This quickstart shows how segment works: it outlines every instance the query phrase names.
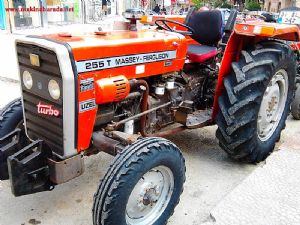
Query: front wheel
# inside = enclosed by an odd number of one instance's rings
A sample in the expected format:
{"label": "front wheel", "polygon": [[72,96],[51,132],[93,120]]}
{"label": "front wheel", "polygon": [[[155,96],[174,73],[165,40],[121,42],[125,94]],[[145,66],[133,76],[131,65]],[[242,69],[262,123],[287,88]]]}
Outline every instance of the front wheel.
{"label": "front wheel", "polygon": [[[20,98],[17,98],[6,105],[0,112],[0,139],[2,138],[13,131],[17,128],[21,130],[19,140],[19,148],[21,149],[26,145],[28,144],[28,140],[26,136],[24,125],[23,114],[22,102]],[[4,145],[0,143],[0,149]]]}
{"label": "front wheel", "polygon": [[218,100],[220,109],[216,121],[218,125],[218,129],[216,134],[220,145],[232,158],[242,161],[251,162],[259,162],[265,159],[273,150],[277,141],[279,140],[282,129],[284,129],[293,96],[296,72],[296,63],[295,56],[289,46],[279,42],[271,41],[267,41],[255,46],[253,49],[241,52],[240,61],[232,63],[232,71],[224,80],[224,89],[222,95]]}
{"label": "front wheel", "polygon": [[[20,98],[19,98],[12,101],[4,107],[3,108],[0,112],[0,139],[4,138],[7,135],[13,131],[17,128],[21,130],[19,138],[18,147],[18,149],[22,149],[24,146],[28,144],[28,140],[25,133],[25,130],[23,122],[23,115],[22,102]],[[0,180],[5,180],[9,178],[9,176],[7,166],[7,157],[6,153],[2,152],[1,149],[2,148],[9,144],[5,140],[4,142],[0,142]]]}
{"label": "front wheel", "polygon": [[166,224],[168,219],[173,213],[175,206],[179,203],[179,198],[183,190],[183,184],[185,180],[185,166],[184,159],[179,149],[171,142],[161,138],[146,138],[140,140],[124,149],[124,151],[116,157],[100,184],[94,197],[93,216],[93,224],[98,225],[162,225]]}
{"label": "front wheel", "polygon": [[19,128],[24,131],[23,122],[23,114],[22,103],[20,98],[19,98],[12,101],[5,106],[0,112],[0,138],[1,138],[8,134],[17,128]]}

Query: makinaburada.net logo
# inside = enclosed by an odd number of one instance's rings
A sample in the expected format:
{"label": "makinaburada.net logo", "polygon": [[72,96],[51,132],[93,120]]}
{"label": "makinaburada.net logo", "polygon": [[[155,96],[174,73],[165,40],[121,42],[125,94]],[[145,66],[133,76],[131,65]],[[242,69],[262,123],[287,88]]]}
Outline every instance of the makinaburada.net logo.
{"label": "makinaburada.net logo", "polygon": [[9,12],[74,12],[74,8],[73,7],[67,8],[68,7],[64,8],[58,6],[58,7],[26,7],[10,8],[6,8],[6,11]]}

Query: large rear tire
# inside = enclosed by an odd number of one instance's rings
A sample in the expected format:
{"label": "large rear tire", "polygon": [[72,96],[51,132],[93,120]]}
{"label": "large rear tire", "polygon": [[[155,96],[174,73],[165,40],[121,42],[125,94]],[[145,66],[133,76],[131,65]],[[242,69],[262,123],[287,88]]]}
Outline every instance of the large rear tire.
{"label": "large rear tire", "polygon": [[290,106],[293,96],[296,72],[296,60],[294,54],[288,45],[278,42],[272,41],[268,41],[255,46],[254,49],[241,52],[240,61],[232,63],[232,71],[224,80],[224,89],[222,95],[218,98],[220,109],[216,121],[218,125],[216,135],[219,140],[220,146],[234,159],[249,162],[259,162],[265,159],[273,150],[277,141],[279,140],[282,129],[284,129],[286,119],[289,113]]}
{"label": "large rear tire", "polygon": [[291,106],[291,113],[294,119],[299,120],[300,120],[300,82],[297,86],[296,93],[295,91],[295,96]]}
{"label": "large rear tire", "polygon": [[173,213],[175,206],[179,203],[179,198],[183,190],[183,184],[185,180],[185,166],[184,159],[179,149],[171,142],[161,138],[146,138],[140,140],[124,149],[122,153],[117,155],[100,184],[97,191],[94,196],[93,215],[93,224],[98,225],[162,225],[166,224],[168,219]]}

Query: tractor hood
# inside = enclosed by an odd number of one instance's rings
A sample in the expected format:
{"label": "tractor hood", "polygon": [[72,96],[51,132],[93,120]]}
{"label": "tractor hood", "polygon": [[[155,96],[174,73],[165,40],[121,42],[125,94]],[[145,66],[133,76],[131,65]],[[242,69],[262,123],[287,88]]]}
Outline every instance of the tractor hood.
{"label": "tractor hood", "polygon": [[[166,60],[170,59],[175,60],[179,60],[183,62],[186,56],[187,44],[185,37],[179,34],[163,31],[143,30],[145,31],[123,31],[101,32],[78,34],[61,33],[57,34],[44,35],[41,37],[58,42],[68,44],[71,48],[78,68],[78,72],[87,72],[90,70],[85,70],[81,62],[93,59],[99,59],[108,58],[113,59],[117,57],[123,62],[123,66],[129,66],[133,64],[141,64],[151,62],[151,60],[159,61],[159,59]],[[108,65],[107,68],[113,68]],[[123,56],[126,58],[119,58]]]}

